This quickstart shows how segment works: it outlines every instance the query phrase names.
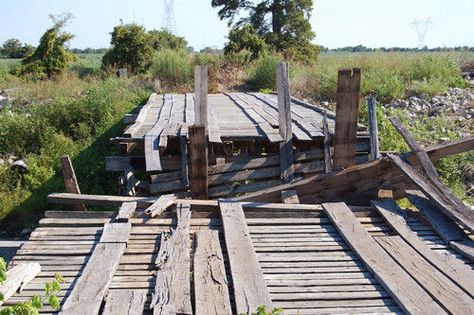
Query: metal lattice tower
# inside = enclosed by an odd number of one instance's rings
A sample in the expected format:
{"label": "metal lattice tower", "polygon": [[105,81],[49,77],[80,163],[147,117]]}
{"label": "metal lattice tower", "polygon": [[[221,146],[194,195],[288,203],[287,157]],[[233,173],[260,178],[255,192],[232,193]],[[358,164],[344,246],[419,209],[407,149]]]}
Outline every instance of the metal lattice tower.
{"label": "metal lattice tower", "polygon": [[163,28],[167,30],[173,34],[176,30],[176,25],[174,13],[174,4],[175,0],[163,0],[164,7],[163,24]]}
{"label": "metal lattice tower", "polygon": [[429,27],[433,25],[433,23],[429,17],[427,20],[414,20],[410,25],[414,26],[417,32],[418,38],[418,49],[423,49],[426,45],[426,34],[428,30]]}

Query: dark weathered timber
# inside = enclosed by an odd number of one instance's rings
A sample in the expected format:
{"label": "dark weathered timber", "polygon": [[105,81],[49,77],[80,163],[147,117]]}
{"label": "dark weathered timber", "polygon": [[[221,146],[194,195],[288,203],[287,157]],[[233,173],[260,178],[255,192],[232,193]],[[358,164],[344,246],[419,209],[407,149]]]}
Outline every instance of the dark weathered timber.
{"label": "dark weathered timber", "polygon": [[289,204],[298,204],[300,203],[297,192],[294,190],[285,190],[281,192],[281,199],[282,203]]}
{"label": "dark weathered timber", "polygon": [[435,230],[447,244],[451,241],[456,240],[458,241],[463,240],[467,237],[459,226],[452,219],[445,215],[442,211],[438,210],[437,206],[424,196],[421,192],[414,190],[410,190],[406,192],[406,196],[412,204],[422,212],[428,221]]}
{"label": "dark weathered timber", "polygon": [[195,90],[194,117],[194,124],[199,125],[205,126],[206,132],[206,135],[209,129],[208,118],[208,65],[199,65],[195,67],[195,77],[194,86]]}
{"label": "dark weathered timber", "polygon": [[336,122],[334,138],[334,159],[333,163],[335,169],[341,169],[346,168],[355,164],[357,124],[358,118],[358,106],[360,94],[360,69],[355,67],[352,71],[349,69],[340,69],[338,73],[337,93],[336,116]]}
{"label": "dark weathered timber", "polygon": [[459,207],[452,203],[446,200],[445,194],[434,187],[431,182],[424,177],[419,171],[396,155],[389,154],[390,158],[409,179],[433,202],[434,202],[443,213],[471,231],[474,231],[474,212],[465,206]]}
{"label": "dark weathered timber", "polygon": [[262,271],[253,246],[248,228],[242,208],[239,203],[222,200],[219,203],[225,240],[233,284],[235,301],[237,313],[243,313],[247,314],[253,312],[260,306],[265,306],[269,309],[273,309],[272,304]]}
{"label": "dark weathered timber", "polygon": [[[77,179],[72,163],[69,156],[65,155],[60,158],[61,165],[63,173],[67,193],[81,194],[80,188]],[[86,211],[85,205],[74,205],[72,209],[79,211]]]}
{"label": "dark weathered timber", "polygon": [[207,230],[203,231],[199,231],[195,233],[195,239],[196,247],[194,255],[194,287],[195,309],[195,314],[200,315],[219,315],[232,314],[230,298],[228,288],[228,282],[224,264],[224,259],[220,245],[218,231],[214,230]]}
{"label": "dark weathered timber", "polygon": [[162,315],[173,314],[192,314],[190,278],[190,237],[189,239],[191,216],[190,205],[179,205],[177,208],[177,227],[171,230],[169,236],[162,232],[159,250],[155,262],[157,270],[156,277],[156,284],[151,303],[153,309],[153,313]]}
{"label": "dark weathered timber", "polygon": [[370,152],[371,160],[379,159],[380,155],[380,150],[378,134],[378,124],[376,114],[376,100],[374,96],[369,96],[367,101],[368,103],[368,120],[369,124],[370,144],[371,148]]}
{"label": "dark weathered timber", "polygon": [[137,202],[124,202],[120,207],[116,218],[118,222],[128,222],[129,220],[133,215],[137,207]]}
{"label": "dark weathered timber", "polygon": [[324,173],[330,173],[332,170],[332,161],[331,146],[330,141],[331,141],[330,137],[330,133],[327,120],[326,114],[324,115],[323,124],[324,144]]}
{"label": "dark weathered timber", "polygon": [[146,290],[132,289],[125,290],[110,290],[107,297],[104,310],[102,314],[105,315],[118,315],[116,314],[131,315],[142,314],[144,310],[145,304],[147,298],[147,294]]}
{"label": "dark weathered timber", "polygon": [[150,216],[153,217],[161,215],[166,209],[176,202],[177,196],[174,194],[167,194],[160,196],[154,203],[145,210],[145,213]]}
{"label": "dark weathered timber", "polygon": [[190,187],[191,192],[194,199],[208,199],[208,147],[204,125],[194,125],[189,127],[188,135],[189,139],[190,164],[191,168]]}
{"label": "dark weathered timber", "polygon": [[184,188],[189,186],[188,162],[188,161],[187,138],[184,136],[180,136],[180,148],[181,164],[182,180]]}
{"label": "dark weathered timber", "polygon": [[291,107],[291,103],[289,87],[288,63],[280,63],[277,68],[277,81],[278,103],[279,131],[283,140],[280,144],[280,159],[281,179],[285,182],[290,182],[294,179],[293,150],[293,144],[292,139],[293,135],[292,128]]}
{"label": "dark weathered timber", "polygon": [[463,241],[451,241],[449,244],[451,248],[460,254],[471,262],[474,262],[474,241],[472,240],[465,240]]}
{"label": "dark weathered timber", "polygon": [[40,264],[36,263],[25,263],[14,266],[6,272],[6,281],[0,284],[0,295],[3,296],[3,300],[0,300],[0,306],[12,296],[17,292],[21,292],[26,285],[32,280],[41,272],[41,268]]}
{"label": "dark weathered timber", "polygon": [[[441,272],[435,268],[412,248],[405,243],[399,236],[376,237],[377,241],[394,260],[409,274],[436,300],[438,304],[443,306],[450,314],[474,314],[474,301],[471,297],[448,278]],[[406,292],[409,294],[413,292]]]}
{"label": "dark weathered timber", "polygon": [[410,314],[442,314],[446,313],[431,297],[428,293],[413,280],[377,243],[358,220],[349,207],[343,203],[329,203],[322,205],[325,211],[341,235],[363,262],[366,267],[388,292],[402,310]]}
{"label": "dark weathered timber", "polygon": [[471,279],[473,275],[471,269],[459,260],[449,255],[445,255],[432,250],[410,229],[405,218],[405,214],[400,208],[394,200],[387,199],[385,200],[371,201],[372,205],[377,209],[387,223],[409,244],[421,255],[441,272],[473,297],[474,291],[474,283]]}

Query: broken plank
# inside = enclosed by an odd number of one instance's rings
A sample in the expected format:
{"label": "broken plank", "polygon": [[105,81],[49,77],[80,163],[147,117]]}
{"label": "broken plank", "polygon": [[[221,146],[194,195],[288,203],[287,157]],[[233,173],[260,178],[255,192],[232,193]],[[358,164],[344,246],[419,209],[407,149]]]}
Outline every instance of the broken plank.
{"label": "broken plank", "polygon": [[157,268],[155,288],[150,306],[153,310],[153,314],[192,314],[190,279],[190,240],[189,236],[191,217],[190,205],[179,205],[177,208],[177,227],[171,230],[170,234],[166,236],[162,234],[159,251],[155,261],[156,268]]}
{"label": "broken plank", "polygon": [[152,217],[158,216],[162,214],[168,207],[175,203],[177,198],[175,194],[166,194],[161,196],[154,202],[154,203],[145,210],[145,214],[146,214]]}
{"label": "broken plank", "polygon": [[394,260],[424,288],[435,300],[452,314],[474,314],[474,301],[471,297],[448,278],[443,273],[436,269],[427,261],[420,256],[414,249],[409,246],[398,236],[388,236],[384,237],[377,237],[376,240]]}
{"label": "broken plank", "polygon": [[128,222],[129,220],[133,215],[137,207],[137,202],[124,202],[120,207],[118,211],[118,215],[116,216],[116,220],[119,222]]}
{"label": "broken plank", "polygon": [[17,292],[21,292],[26,285],[32,280],[41,272],[41,268],[40,264],[36,263],[23,263],[15,266],[6,272],[6,280],[2,283],[0,283],[0,296],[3,296],[3,300],[0,299],[0,306]]}
{"label": "broken plank", "polygon": [[222,221],[225,240],[234,290],[234,295],[237,313],[243,313],[247,314],[253,312],[260,306],[265,306],[269,309],[273,309],[267,286],[252,243],[242,207],[239,203],[222,200],[219,200],[219,204]]}
{"label": "broken plank", "polygon": [[113,315],[120,314],[129,315],[142,314],[144,310],[145,304],[147,297],[147,290],[141,290],[137,289],[133,290],[129,289],[127,290],[110,290],[107,297],[103,315]]}
{"label": "broken plank", "polygon": [[298,204],[300,203],[297,192],[296,190],[283,190],[281,193],[281,199],[282,203],[289,204]]}
{"label": "broken plank", "polygon": [[431,250],[409,227],[403,212],[394,200],[381,200],[377,201],[371,201],[372,205],[377,209],[387,223],[409,244],[422,256],[439,270],[456,283],[472,296],[474,293],[474,283],[471,279],[473,274],[470,268],[457,259],[449,255],[444,255]]}
{"label": "broken plank", "polygon": [[366,267],[381,284],[404,311],[411,314],[416,313],[441,314],[446,312],[437,304],[433,300],[376,242],[365,229],[355,216],[349,207],[344,203],[325,203],[323,208],[342,236],[363,262]]}
{"label": "broken plank", "polygon": [[194,281],[195,313],[198,315],[209,315],[232,314],[231,306],[228,289],[228,283],[225,269],[223,256],[219,241],[218,231],[208,230],[195,232],[196,248],[194,256]]}

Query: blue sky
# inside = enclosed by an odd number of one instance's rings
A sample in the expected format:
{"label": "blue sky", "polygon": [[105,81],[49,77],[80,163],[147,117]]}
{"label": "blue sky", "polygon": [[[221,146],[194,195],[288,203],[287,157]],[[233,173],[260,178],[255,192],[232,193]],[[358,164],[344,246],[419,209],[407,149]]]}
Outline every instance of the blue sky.
{"label": "blue sky", "polygon": [[[416,30],[409,24],[415,19],[425,19],[430,17],[434,24],[427,33],[426,42],[430,47],[463,45],[474,46],[474,0],[315,0],[311,22],[317,35],[314,42],[331,48],[361,44],[371,47],[392,46],[415,47],[417,43]],[[12,37],[31,44],[36,45],[41,35],[50,24],[49,14],[59,14],[65,11],[73,13],[75,18],[66,29],[77,35],[71,43],[71,47],[83,48],[88,47],[109,47],[110,32],[120,21],[141,23],[149,29],[159,29],[163,24],[163,0],[0,0],[0,43]],[[185,36],[189,43],[198,50],[207,46],[220,47],[224,45],[228,31],[227,23],[218,19],[217,12],[210,5],[211,0],[175,0],[175,16],[178,35]]]}

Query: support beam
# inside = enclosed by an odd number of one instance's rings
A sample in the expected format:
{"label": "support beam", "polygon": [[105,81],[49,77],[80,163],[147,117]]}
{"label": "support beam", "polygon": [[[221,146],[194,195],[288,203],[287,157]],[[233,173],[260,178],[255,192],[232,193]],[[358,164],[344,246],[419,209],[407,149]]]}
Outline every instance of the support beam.
{"label": "support beam", "polygon": [[324,173],[330,173],[332,170],[332,160],[331,147],[330,140],[331,142],[329,128],[327,118],[326,112],[325,111],[323,122],[324,145]]}
{"label": "support beam", "polygon": [[[72,163],[69,156],[65,155],[60,158],[61,165],[63,173],[66,190],[69,193],[77,194],[81,194],[80,188],[75,173]],[[73,205],[73,209],[77,211],[86,211],[85,205]]]}
{"label": "support beam", "polygon": [[189,187],[188,161],[187,138],[186,136],[185,136],[179,136],[180,142],[181,168],[183,185],[185,188]]}
{"label": "support beam", "polygon": [[356,139],[358,115],[358,108],[360,93],[360,79],[361,73],[359,68],[355,68],[351,71],[350,69],[340,69],[338,74],[337,93],[336,118],[334,141],[334,169],[342,169],[355,165],[356,145]]}
{"label": "support beam", "polygon": [[368,96],[368,120],[369,124],[370,142],[370,154],[371,160],[379,159],[380,155],[380,148],[378,134],[378,124],[376,114],[376,99],[372,96]]}
{"label": "support beam", "polygon": [[280,157],[281,179],[286,183],[293,181],[294,177],[293,152],[292,136],[293,136],[292,130],[291,107],[291,103],[289,87],[288,63],[282,63],[277,66],[277,81],[278,103],[279,127],[280,134],[284,141],[280,143]]}
{"label": "support beam", "polygon": [[208,147],[204,125],[194,125],[189,127],[188,135],[189,139],[190,164],[191,168],[190,188],[193,199],[208,199]]}
{"label": "support beam", "polygon": [[206,136],[209,128],[208,121],[208,65],[199,65],[195,67],[195,79],[194,83],[195,93],[195,101],[194,106],[195,116],[194,124],[201,125],[205,126],[206,132]]}

